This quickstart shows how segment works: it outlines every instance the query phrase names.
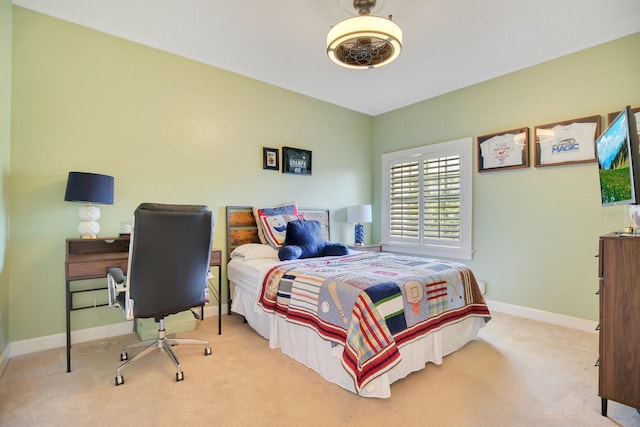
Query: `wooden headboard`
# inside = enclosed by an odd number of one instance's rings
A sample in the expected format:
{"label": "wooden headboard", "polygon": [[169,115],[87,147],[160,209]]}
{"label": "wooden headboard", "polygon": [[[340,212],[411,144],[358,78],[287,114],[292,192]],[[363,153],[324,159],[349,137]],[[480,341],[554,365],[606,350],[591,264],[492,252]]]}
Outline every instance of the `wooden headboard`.
{"label": "wooden headboard", "polygon": [[[229,255],[236,247],[246,243],[260,243],[258,235],[257,227],[252,207],[250,206],[226,206],[227,232],[226,231],[227,240],[227,250]],[[318,220],[322,226],[323,234],[326,240],[330,240],[330,213],[328,209],[308,208],[299,208],[298,212],[304,215],[305,219],[310,220]]]}

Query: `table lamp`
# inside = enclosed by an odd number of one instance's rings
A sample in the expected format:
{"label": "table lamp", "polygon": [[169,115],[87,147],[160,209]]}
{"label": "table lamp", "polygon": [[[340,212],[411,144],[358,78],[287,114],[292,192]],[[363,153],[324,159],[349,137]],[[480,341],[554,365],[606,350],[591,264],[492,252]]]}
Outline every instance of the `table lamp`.
{"label": "table lamp", "polygon": [[347,209],[347,221],[351,223],[355,223],[355,246],[364,246],[364,228],[363,223],[367,223],[372,222],[372,214],[371,205],[357,205],[353,206],[349,206]]}
{"label": "table lamp", "polygon": [[86,202],[87,204],[79,209],[79,216],[80,222],[78,229],[83,239],[95,239],[100,230],[99,224],[97,221],[100,217],[100,209],[93,203],[108,204],[113,204],[114,180],[112,176],[83,172],[69,172],[64,200],[75,202]]}

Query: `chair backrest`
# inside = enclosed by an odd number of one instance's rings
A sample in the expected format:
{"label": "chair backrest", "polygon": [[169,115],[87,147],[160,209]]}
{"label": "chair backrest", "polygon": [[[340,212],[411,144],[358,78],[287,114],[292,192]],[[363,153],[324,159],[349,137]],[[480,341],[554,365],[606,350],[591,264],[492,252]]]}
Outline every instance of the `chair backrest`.
{"label": "chair backrest", "polygon": [[213,223],[212,214],[205,205],[179,205],[148,203],[143,203],[135,210],[131,238],[127,279],[127,296],[130,300],[133,317],[143,318],[152,317],[157,319],[195,307],[203,305],[210,259]]}

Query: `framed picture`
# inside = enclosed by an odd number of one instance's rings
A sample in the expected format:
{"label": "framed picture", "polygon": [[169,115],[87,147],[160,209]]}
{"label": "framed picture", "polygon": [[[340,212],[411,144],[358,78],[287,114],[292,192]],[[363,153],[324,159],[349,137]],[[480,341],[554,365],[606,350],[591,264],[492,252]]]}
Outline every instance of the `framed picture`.
{"label": "framed picture", "polygon": [[541,167],[596,162],[595,149],[595,140],[600,132],[600,115],[575,119],[535,126],[535,167]]}
{"label": "framed picture", "polygon": [[528,137],[529,131],[528,127],[525,127],[477,137],[478,172],[485,172],[529,167],[529,142]]}
{"label": "framed picture", "polygon": [[303,175],[311,175],[312,171],[312,151],[288,147],[282,147],[282,159],[283,163],[282,172],[287,173]]}
{"label": "framed picture", "polygon": [[[618,115],[621,112],[619,111],[615,112],[612,112],[607,115],[607,126],[609,126]],[[635,107],[637,108],[632,108],[632,111],[636,119],[636,125],[640,124],[640,107]],[[637,131],[640,133],[640,130]]]}
{"label": "framed picture", "polygon": [[263,169],[274,170],[279,170],[279,149],[273,148],[263,147]]}
{"label": "framed picture", "polygon": [[[638,135],[640,141],[640,107],[635,107],[637,108],[632,108],[632,112],[635,118],[636,122],[636,127]],[[607,125],[610,126],[613,121],[618,115],[620,111],[616,112],[612,112],[607,115]]]}

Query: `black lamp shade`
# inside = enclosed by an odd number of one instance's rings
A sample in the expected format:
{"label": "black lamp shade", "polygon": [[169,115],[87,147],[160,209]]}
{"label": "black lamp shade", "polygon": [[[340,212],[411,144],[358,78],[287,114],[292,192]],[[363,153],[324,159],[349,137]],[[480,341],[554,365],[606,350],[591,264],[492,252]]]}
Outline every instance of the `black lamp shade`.
{"label": "black lamp shade", "polygon": [[103,204],[113,204],[114,186],[114,178],[111,176],[92,173],[80,172],[69,172],[65,196],[65,201],[80,202],[87,202]]}

